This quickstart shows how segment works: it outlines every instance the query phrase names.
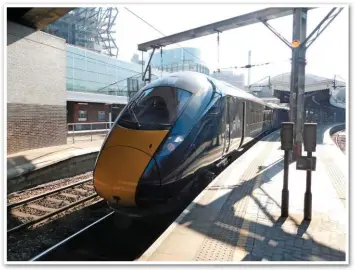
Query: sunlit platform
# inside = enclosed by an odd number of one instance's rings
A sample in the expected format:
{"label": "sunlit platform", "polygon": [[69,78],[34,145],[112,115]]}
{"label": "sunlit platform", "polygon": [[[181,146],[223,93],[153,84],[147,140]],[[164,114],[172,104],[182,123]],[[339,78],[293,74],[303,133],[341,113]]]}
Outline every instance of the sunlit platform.
{"label": "sunlit platform", "polygon": [[188,207],[148,250],[140,257],[139,261],[259,261],[263,260],[274,261],[340,261],[345,263],[346,257],[348,216],[346,207],[347,189],[346,157],[331,140],[329,133],[330,126],[318,126],[317,149],[314,154],[317,158],[316,171],[312,173],[312,192],[313,196],[312,213],[312,218],[311,222],[303,220],[304,195],[306,187],[306,172],[296,170],[296,163],[290,164],[289,171],[289,215],[287,219],[281,217],[281,194],[283,183],[284,152],[280,148],[280,131],[274,132],[260,141],[219,175]]}

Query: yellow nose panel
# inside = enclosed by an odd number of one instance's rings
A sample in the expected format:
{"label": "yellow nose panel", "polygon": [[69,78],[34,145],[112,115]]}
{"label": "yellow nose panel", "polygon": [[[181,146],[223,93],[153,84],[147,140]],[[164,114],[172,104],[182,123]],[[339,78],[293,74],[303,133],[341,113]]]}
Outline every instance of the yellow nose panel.
{"label": "yellow nose panel", "polygon": [[145,153],[136,149],[129,147],[118,146],[109,148],[104,151],[99,158],[95,172],[95,187],[100,195],[108,201],[116,202],[113,196],[119,196],[120,200],[119,203],[126,205],[134,205],[136,187],[143,172],[149,162],[151,157]]}
{"label": "yellow nose panel", "polygon": [[114,146],[126,146],[135,148],[147,153],[152,156],[167,134],[169,130],[137,130],[127,129],[116,125],[115,129],[111,132],[110,136],[105,145],[105,149]]}
{"label": "yellow nose panel", "polygon": [[133,130],[127,129],[117,126],[111,133],[106,143],[99,156],[94,173],[94,185],[99,195],[105,199],[112,202],[116,202],[115,197],[120,199],[117,203],[128,206],[134,206],[136,189],[139,181],[145,169],[154,153],[165,137],[168,131],[159,131]]}

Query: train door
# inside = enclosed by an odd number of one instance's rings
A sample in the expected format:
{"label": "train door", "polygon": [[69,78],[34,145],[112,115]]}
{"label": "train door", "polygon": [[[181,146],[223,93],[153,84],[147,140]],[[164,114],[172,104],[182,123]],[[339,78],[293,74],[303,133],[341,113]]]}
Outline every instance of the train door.
{"label": "train door", "polygon": [[242,127],[243,121],[242,116],[243,118],[243,113],[242,102],[236,98],[234,96],[232,99],[230,114],[231,113],[232,124],[231,125],[231,150],[235,150],[238,149],[241,144],[242,136]]}
{"label": "train door", "polygon": [[239,147],[241,147],[243,144],[246,132],[246,103],[247,102],[243,101],[241,103],[240,110],[239,108],[238,112],[241,118],[241,126],[240,124],[241,132],[241,139]]}
{"label": "train door", "polygon": [[226,99],[226,104],[224,112],[225,121],[226,125],[225,134],[225,142],[224,147],[223,156],[229,152],[230,145],[231,141],[231,124],[232,126],[231,108],[232,102],[233,102],[231,97],[227,96]]}

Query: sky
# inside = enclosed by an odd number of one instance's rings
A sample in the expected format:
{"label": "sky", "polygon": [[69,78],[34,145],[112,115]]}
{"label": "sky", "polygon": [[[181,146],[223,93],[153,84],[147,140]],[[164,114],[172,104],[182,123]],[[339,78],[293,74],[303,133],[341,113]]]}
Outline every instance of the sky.
{"label": "sky", "polygon": [[[166,35],[169,35],[233,17],[257,10],[266,8],[266,5],[216,4],[136,4],[132,5],[118,5],[119,13],[116,23],[116,35],[114,35],[119,51],[119,58],[129,62],[134,53],[142,54],[137,49],[138,44],[163,37],[162,35],[125,9],[125,6]],[[270,62],[274,64],[261,67],[255,67],[251,69],[251,84],[267,76],[271,76],[290,71],[292,66],[288,60],[291,56],[291,50],[268,29],[262,23],[247,26],[227,31],[220,34],[220,61],[218,66],[217,56],[217,34],[195,39],[180,43],[179,45],[195,47],[201,49],[201,59],[213,72],[218,67],[243,66],[248,64],[248,51],[251,50],[251,64]],[[349,9],[345,8],[309,48],[306,55],[306,73],[332,78],[336,75],[338,79],[347,79],[349,63],[348,53],[349,49]],[[292,35],[292,16],[282,17],[268,22],[290,42]],[[307,35],[311,32],[330,10],[332,6],[322,6],[322,7],[308,11]],[[236,73],[244,73],[247,82],[247,69],[239,69]],[[162,49],[178,48],[177,45],[170,45]],[[145,53],[146,58],[149,53]]]}

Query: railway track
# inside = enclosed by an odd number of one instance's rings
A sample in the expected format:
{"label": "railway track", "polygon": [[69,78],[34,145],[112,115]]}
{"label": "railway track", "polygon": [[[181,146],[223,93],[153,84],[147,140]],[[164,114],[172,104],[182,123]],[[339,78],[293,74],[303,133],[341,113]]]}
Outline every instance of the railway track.
{"label": "railway track", "polygon": [[[84,228],[75,232],[61,241],[30,259],[30,261],[133,261],[140,257],[151,245],[177,217],[181,213],[179,211],[170,215],[166,220],[151,220],[152,224],[148,224],[137,222],[133,222],[127,229],[119,229],[115,221],[114,212],[111,212],[93,222]],[[238,158],[257,142],[255,141],[249,143],[246,147],[237,153],[233,160]],[[181,211],[190,203],[189,199]],[[191,198],[191,200],[199,194],[194,194]],[[263,138],[261,136],[257,141]]]}
{"label": "railway track", "polygon": [[22,230],[51,217],[92,199],[98,196],[93,186],[93,179],[91,177],[81,181],[62,187],[19,201],[7,204],[8,220],[8,227],[12,227],[6,231],[9,234]]}
{"label": "railway track", "polygon": [[343,130],[338,132],[337,132],[332,136],[335,143],[342,151],[344,154],[346,150],[346,135],[345,130]]}
{"label": "railway track", "polygon": [[126,229],[118,228],[115,224],[115,215],[113,211],[97,219],[90,224],[43,251],[32,257],[29,261],[107,261],[133,261],[140,257],[176,218],[177,213],[171,216],[163,221],[155,219],[150,220],[153,223],[147,223],[136,220]]}
{"label": "railway track", "polygon": [[[55,245],[35,256],[29,261],[49,261],[57,259],[63,256],[63,252],[67,253],[65,256],[68,261],[74,258],[78,259],[78,254],[74,252],[70,249],[70,245],[72,245],[76,241],[80,241],[79,237],[80,238],[87,238],[84,236],[92,234],[91,232],[98,229],[97,227],[106,221],[114,215],[113,211],[108,214],[97,220],[84,228],[64,239]],[[91,256],[88,252],[87,254],[81,254],[80,259],[83,260],[89,260],[93,258]]]}
{"label": "railway track", "polygon": [[[94,190],[91,176],[83,179],[78,182],[58,188],[49,192],[37,191],[30,198],[8,204],[8,215],[18,218],[15,213],[21,211],[30,215],[23,209],[35,209],[34,205],[43,205],[47,202],[55,203],[48,212],[36,215],[32,214],[32,218],[22,219],[22,224],[11,227],[8,232],[8,240],[10,239],[10,249],[8,244],[8,250],[11,260],[29,261],[133,261],[140,257],[145,251],[177,217],[208,183],[220,173],[218,169],[212,178],[202,182],[201,190],[197,190],[191,194],[191,199],[186,200],[180,211],[173,213],[164,219],[150,219],[148,223],[135,221],[128,227],[117,226],[121,222],[107,206],[102,205],[104,201],[91,203],[90,196],[99,198]],[[260,137],[251,142],[233,156],[231,162],[238,158],[264,136]],[[91,206],[81,212],[75,210],[84,200],[90,200],[81,205],[89,204]],[[21,230],[23,229],[37,223],[42,225],[35,230]],[[20,230],[19,234],[9,235],[9,233]],[[20,193],[20,198],[26,198],[23,193]],[[64,216],[58,220],[55,215]],[[50,216],[54,216],[53,222],[51,218],[44,220]],[[62,195],[59,200],[57,195]],[[72,195],[76,195],[75,200]]]}

